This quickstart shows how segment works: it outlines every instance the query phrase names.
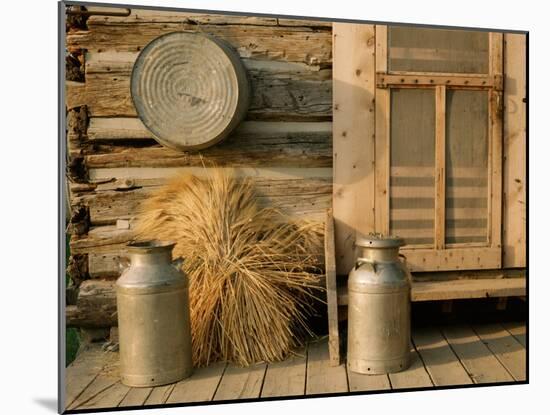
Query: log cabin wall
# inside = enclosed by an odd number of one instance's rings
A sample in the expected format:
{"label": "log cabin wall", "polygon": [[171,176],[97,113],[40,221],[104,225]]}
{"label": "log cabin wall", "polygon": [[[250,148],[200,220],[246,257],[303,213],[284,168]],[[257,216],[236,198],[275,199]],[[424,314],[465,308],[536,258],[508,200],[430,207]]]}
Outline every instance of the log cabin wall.
{"label": "log cabin wall", "polygon": [[[178,172],[204,174],[204,166],[211,162],[222,168],[235,168],[236,175],[253,177],[257,185],[260,204],[276,206],[292,216],[323,221],[332,196],[332,24],[324,22],[270,18],[229,16],[132,9],[129,16],[91,16],[85,21],[77,19],[67,31],[68,64],[66,90],[68,145],[68,182],[71,209],[70,232],[71,257],[68,268],[76,295],[68,295],[67,325],[90,328],[116,326],[116,312],[114,304],[114,281],[119,274],[118,259],[132,233],[132,223],[140,203],[152,191]],[[133,64],[140,50],[161,34],[183,30],[208,33],[226,41],[239,53],[247,70],[252,92],[251,103],[245,121],[223,142],[200,152],[184,152],[172,150],[159,145],[137,117],[130,93],[130,80]],[[90,10],[119,11],[125,10],[101,7]]]}

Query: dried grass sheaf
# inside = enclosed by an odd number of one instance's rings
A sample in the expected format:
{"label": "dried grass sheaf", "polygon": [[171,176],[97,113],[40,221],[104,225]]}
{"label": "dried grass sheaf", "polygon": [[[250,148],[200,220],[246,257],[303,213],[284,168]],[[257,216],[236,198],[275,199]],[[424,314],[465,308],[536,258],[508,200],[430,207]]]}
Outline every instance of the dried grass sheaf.
{"label": "dried grass sheaf", "polygon": [[310,332],[306,319],[312,308],[312,301],[320,294],[319,281],[321,271],[317,266],[323,248],[323,229],[318,223],[308,222],[299,223],[291,221],[276,209],[259,207],[255,195],[254,185],[250,179],[236,178],[231,172],[212,168],[206,179],[188,175],[178,177],[160,189],[144,203],[136,228],[138,238],[150,238],[176,241],[174,256],[186,258],[183,267],[190,280],[190,299],[193,360],[195,365],[202,366],[218,360],[227,360],[243,366],[262,361],[272,362],[284,359],[293,348],[301,345],[304,335]]}

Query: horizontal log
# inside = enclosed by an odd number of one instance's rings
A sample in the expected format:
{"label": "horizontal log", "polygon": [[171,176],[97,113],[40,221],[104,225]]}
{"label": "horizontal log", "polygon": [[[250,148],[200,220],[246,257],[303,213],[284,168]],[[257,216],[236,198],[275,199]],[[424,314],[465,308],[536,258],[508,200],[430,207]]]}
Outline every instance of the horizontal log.
{"label": "horizontal log", "polygon": [[[259,121],[244,121],[236,129],[226,140],[237,139],[240,137],[248,137],[260,140],[263,138],[284,136],[293,138],[297,140],[314,136],[322,137],[327,140],[331,140],[332,130],[332,122],[281,122]],[[143,140],[152,140],[153,136],[139,118],[109,117],[94,117],[90,119],[87,131],[87,141]]]}
{"label": "horizontal log", "polygon": [[[167,23],[189,22],[199,25],[210,24],[229,25],[285,26],[298,26],[321,27],[331,28],[333,23],[314,19],[291,19],[266,16],[249,16],[209,13],[209,14],[180,11],[153,10],[132,8],[129,16],[91,16],[88,20],[89,25],[103,24],[104,25],[125,23],[126,24],[149,23]],[[114,11],[122,13],[126,10],[122,8],[104,7],[88,7],[88,10],[95,11],[110,12]]]}
{"label": "horizontal log", "polygon": [[[304,216],[310,219],[319,219],[326,208],[330,207],[330,202],[332,191],[332,180],[328,178],[296,179],[285,179],[255,178],[254,182],[260,206],[265,207],[270,206],[279,208],[286,214],[296,217]],[[139,187],[120,190],[97,191],[73,198],[73,202],[88,206],[90,214],[91,225],[115,224],[118,219],[131,219],[137,215],[140,205],[158,186],[148,186],[143,188]]]}
{"label": "horizontal log", "polygon": [[76,306],[68,306],[66,309],[66,323],[68,327],[75,327],[94,328],[116,326],[117,324],[115,280],[86,280],[80,286]]}
{"label": "horizontal log", "polygon": [[89,51],[114,50],[123,51],[139,51],[151,41],[161,35],[176,31],[193,31],[212,35],[227,42],[244,58],[276,60],[292,62],[301,62],[310,65],[330,66],[332,59],[332,36],[330,28],[271,26],[262,26],[231,24],[211,24],[197,25],[193,23],[181,22],[145,22],[131,25],[124,22],[115,22],[106,24],[99,19],[88,21],[88,31],[75,31],[67,34],[67,45],[69,49],[74,48],[85,49]]}
{"label": "horizontal log", "polygon": [[[324,123],[311,128],[304,123],[280,124],[280,128],[255,129],[243,122],[243,128],[239,128],[226,139],[217,145],[199,152],[185,152],[169,149],[156,144],[145,147],[137,147],[132,143],[122,143],[125,145],[98,144],[84,156],[87,168],[138,167],[185,167],[202,166],[211,162],[219,166],[244,167],[265,166],[274,167],[332,167],[332,144],[331,123]],[[113,132],[113,136],[119,133]],[[95,134],[95,140],[99,135]]]}
{"label": "horizontal log", "polygon": [[[281,119],[285,120],[300,119],[330,119],[332,115],[332,74],[330,69],[314,70],[303,64],[281,62],[255,61],[247,59],[244,60],[251,86],[252,94],[247,119]],[[86,57],[86,80],[84,89],[77,90],[73,98],[73,89],[68,88],[67,101],[70,109],[84,100],[91,116],[111,117],[116,116],[137,116],[131,96],[130,87],[131,74],[137,53],[119,52],[112,52],[88,53]]]}
{"label": "horizontal log", "polygon": [[[297,79],[317,81],[326,80],[331,80],[332,72],[331,68],[322,68],[318,65],[308,65],[303,63],[282,61],[264,60],[260,60],[245,58],[240,59],[248,71],[270,73],[273,78],[278,77],[282,79],[286,77],[293,77]],[[109,50],[100,52],[94,51],[85,53],[85,70],[87,75],[100,74],[118,74],[130,76],[135,62],[140,52],[130,51],[124,51]]]}
{"label": "horizontal log", "polygon": [[96,253],[90,253],[88,256],[88,261],[89,277],[93,279],[102,278],[112,278],[117,277],[121,274],[120,267],[120,263],[119,258],[127,252],[122,248],[114,252]]}
{"label": "horizontal log", "polygon": [[[87,235],[77,236],[73,234],[70,244],[71,251],[75,254],[101,253],[110,252],[119,252],[124,249],[125,244],[134,238],[131,220],[129,225],[130,229],[120,229],[115,225],[111,225],[99,226],[91,228]],[[279,203],[282,207],[281,210],[296,218],[321,221],[326,208],[330,206],[331,194],[321,196],[281,197]],[[264,200],[260,204],[267,204]],[[307,204],[313,205],[310,209]]]}
{"label": "horizontal log", "polygon": [[88,98],[86,91],[86,84],[82,82],[66,81],[65,84],[65,104],[68,110],[70,110],[78,107],[85,106]]}
{"label": "horizontal log", "polygon": [[[79,183],[69,183],[71,192],[80,195],[94,191],[125,190],[140,187],[153,187],[163,185],[170,179],[177,175],[190,174],[200,177],[210,177],[212,171],[207,167],[177,167],[159,168],[136,167],[132,168],[105,168],[89,169],[90,182],[85,184]],[[332,168],[311,168],[289,167],[273,168],[251,167],[234,168],[230,167],[216,167],[217,170],[222,171],[233,177],[240,178],[248,177],[256,181],[283,180],[326,179],[332,179]]]}
{"label": "horizontal log", "polygon": [[200,167],[209,161],[219,166],[245,167],[262,166],[332,167],[332,124],[328,122],[266,122],[252,121],[244,122],[228,137],[217,145],[199,152],[190,153],[171,150],[160,146],[151,140],[151,135],[138,118],[91,118],[88,130],[88,140],[95,142],[114,142],[119,141],[121,145],[97,145],[86,159],[88,169],[97,168],[130,167]]}
{"label": "horizontal log", "polygon": [[[195,13],[183,11],[154,10],[146,9],[132,8],[129,16],[111,16],[93,15],[88,18],[88,25],[92,26],[97,25],[123,24],[159,23],[180,23],[185,22],[194,23],[198,25],[205,24],[227,24],[258,25],[273,26],[277,25],[277,17],[271,17],[241,16],[235,15],[213,14]],[[126,8],[101,6],[87,8],[89,12],[112,13],[124,14]]]}
{"label": "horizontal log", "polygon": [[120,250],[126,243],[132,239],[133,233],[131,229],[119,229],[114,225],[103,226],[92,228],[89,230],[88,234],[80,236],[76,235],[71,235],[70,246],[71,252],[73,255],[94,252],[98,253],[105,252],[111,252]]}
{"label": "horizontal log", "polygon": [[[139,173],[140,169],[128,172],[124,169],[113,169],[103,173],[101,177],[115,176],[108,179],[103,179],[104,183],[89,186],[86,190],[73,197],[72,201],[88,206],[92,225],[107,225],[91,227],[87,235],[78,236],[74,235],[71,241],[71,249],[73,253],[111,252],[119,249],[132,238],[131,224],[139,210],[140,204],[150,193],[174,174],[182,172],[169,169],[169,173],[154,175],[132,176],[127,173]],[[330,169],[294,169],[285,174],[275,171],[268,177],[269,169],[252,170],[244,169],[249,174],[254,171],[258,176],[252,176],[257,192],[257,200],[261,207],[276,207],[292,218],[322,221],[326,209],[330,207],[332,198],[332,183]],[[130,220],[130,229],[119,229],[114,224],[119,220]],[[118,185],[121,190],[114,190]],[[117,177],[120,172],[122,176]]]}

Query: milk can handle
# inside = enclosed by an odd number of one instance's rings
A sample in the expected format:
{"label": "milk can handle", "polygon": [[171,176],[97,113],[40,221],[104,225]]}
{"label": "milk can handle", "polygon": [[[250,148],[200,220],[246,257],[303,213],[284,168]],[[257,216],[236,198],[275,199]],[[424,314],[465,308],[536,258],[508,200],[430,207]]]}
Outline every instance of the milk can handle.
{"label": "milk can handle", "polygon": [[118,261],[118,265],[120,273],[122,273],[129,267],[131,263],[129,258],[125,256],[119,256]]}
{"label": "milk can handle", "polygon": [[363,257],[358,257],[356,261],[355,268],[356,269],[362,265],[365,264],[370,264],[373,270],[373,272],[376,272],[376,262],[370,259]]}
{"label": "milk can handle", "polygon": [[174,266],[179,270],[183,264],[184,262],[184,258],[182,257],[178,257],[172,261],[172,265]]}

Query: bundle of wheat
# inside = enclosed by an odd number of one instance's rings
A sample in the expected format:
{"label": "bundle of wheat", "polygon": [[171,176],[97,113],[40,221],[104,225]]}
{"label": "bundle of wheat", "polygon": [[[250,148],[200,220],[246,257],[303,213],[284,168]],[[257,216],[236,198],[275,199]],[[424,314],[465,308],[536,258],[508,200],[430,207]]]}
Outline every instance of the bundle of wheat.
{"label": "bundle of wheat", "polygon": [[258,207],[252,181],[248,179],[235,179],[232,174],[216,169],[207,169],[212,172],[206,179],[188,175],[176,178],[158,191],[144,203],[136,227],[136,237],[176,241],[174,255],[186,258],[183,267],[189,278],[193,360],[195,365],[202,366],[217,360],[226,360],[241,365],[248,365],[260,361],[275,361],[283,359],[295,347],[301,344],[304,334],[309,333],[306,317],[311,310],[312,301],[319,295],[320,270],[316,267],[322,248],[323,238],[322,227],[315,223],[299,223],[290,221],[276,209]]}

